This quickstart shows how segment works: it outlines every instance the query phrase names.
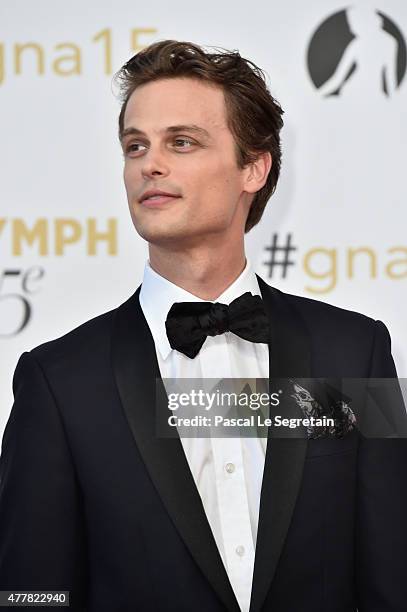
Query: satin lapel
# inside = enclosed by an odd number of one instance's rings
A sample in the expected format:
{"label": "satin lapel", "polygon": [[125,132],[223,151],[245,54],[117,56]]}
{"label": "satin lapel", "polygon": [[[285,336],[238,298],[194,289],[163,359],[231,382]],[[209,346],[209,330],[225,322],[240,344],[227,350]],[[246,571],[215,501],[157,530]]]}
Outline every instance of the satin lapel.
{"label": "satin lapel", "polygon": [[[301,481],[307,444],[307,439],[279,438],[272,437],[271,427],[269,433],[262,486],[254,572],[250,612],[258,612],[261,608],[271,585],[293,513]],[[307,378],[311,376],[309,339],[303,322],[299,315],[290,304],[284,294],[266,284],[261,278],[257,277],[262,296],[270,317],[269,365],[270,371],[270,390],[275,390],[276,381],[280,378]]]}
{"label": "satin lapel", "polygon": [[[156,415],[155,394],[156,378],[161,379],[153,340],[139,303],[139,287],[134,294],[116,310],[114,323],[112,355],[115,376],[122,404],[137,445],[152,480],[172,520],[194,559],[229,612],[239,612],[239,608],[220,556],[197,489],[188,465],[181,442],[179,438],[159,438],[156,434]],[[161,423],[167,417],[162,406]]]}

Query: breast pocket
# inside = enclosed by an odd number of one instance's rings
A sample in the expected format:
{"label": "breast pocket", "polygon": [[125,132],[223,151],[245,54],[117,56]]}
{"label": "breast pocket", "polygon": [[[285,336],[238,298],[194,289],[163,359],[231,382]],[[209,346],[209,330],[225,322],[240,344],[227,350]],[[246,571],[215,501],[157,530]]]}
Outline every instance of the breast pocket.
{"label": "breast pocket", "polygon": [[334,455],[344,453],[356,452],[358,448],[359,438],[359,433],[357,429],[354,429],[342,438],[336,438],[330,437],[313,439],[309,439],[307,445],[307,450],[305,458],[306,460],[329,455]]}

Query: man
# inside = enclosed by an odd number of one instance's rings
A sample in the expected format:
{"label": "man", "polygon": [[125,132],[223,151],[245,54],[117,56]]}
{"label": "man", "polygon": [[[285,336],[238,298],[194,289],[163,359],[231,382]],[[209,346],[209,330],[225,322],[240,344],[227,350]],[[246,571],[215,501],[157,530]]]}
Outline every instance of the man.
{"label": "man", "polygon": [[92,612],[112,611],[283,612],[401,612],[407,605],[405,569],[407,498],[405,479],[407,453],[405,440],[367,440],[356,430],[338,438],[167,438],[156,435],[155,378],[345,378],[396,377],[387,329],[382,322],[312,300],[289,295],[267,285],[251,268],[244,251],[244,233],[257,223],[279,179],[281,109],[268,91],[259,69],[236,53],[207,53],[192,43],[162,41],[135,55],[120,72],[124,103],[119,118],[119,133],[124,155],[124,178],[131,216],[136,230],[150,245],[142,286],[122,305],[81,325],[66,335],[21,355],[13,381],[15,401],[3,438],[0,499],[0,589],[70,591],[70,609]]}

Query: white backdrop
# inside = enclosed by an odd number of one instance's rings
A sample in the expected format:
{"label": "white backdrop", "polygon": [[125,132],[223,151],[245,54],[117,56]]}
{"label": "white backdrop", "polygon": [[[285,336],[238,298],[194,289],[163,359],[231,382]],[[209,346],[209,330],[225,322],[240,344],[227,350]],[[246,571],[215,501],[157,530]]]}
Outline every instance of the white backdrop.
{"label": "white backdrop", "polygon": [[[399,376],[407,376],[407,327],[405,321],[407,265],[405,161],[407,90],[405,70],[405,43],[407,32],[407,5],[404,0],[353,1],[352,6],[333,0],[262,2],[250,5],[246,1],[193,3],[182,0],[136,3],[129,0],[81,2],[3,0],[0,11],[0,435],[12,405],[11,379],[19,354],[43,342],[59,336],[88,319],[114,307],[127,298],[140,283],[147,249],[132,227],[122,180],[122,156],[117,137],[117,118],[120,108],[111,86],[112,75],[136,51],[154,41],[170,38],[238,50],[266,71],[271,90],[284,108],[283,161],[281,179],[261,222],[247,237],[247,252],[258,274],[280,289],[321,300],[383,320],[390,329]],[[269,265],[273,234],[279,246],[287,244],[289,234],[296,250],[289,253],[292,266]],[[274,261],[283,261],[284,253],[278,250]]]}

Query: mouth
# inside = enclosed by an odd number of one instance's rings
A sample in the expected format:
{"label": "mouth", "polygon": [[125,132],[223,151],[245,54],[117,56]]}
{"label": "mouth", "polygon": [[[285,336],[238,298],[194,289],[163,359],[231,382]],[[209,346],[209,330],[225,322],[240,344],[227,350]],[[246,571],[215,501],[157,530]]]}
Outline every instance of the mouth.
{"label": "mouth", "polygon": [[169,203],[177,199],[180,199],[181,196],[158,195],[153,195],[155,196],[150,196],[146,198],[141,201],[141,205],[148,208],[155,208],[160,207]]}

